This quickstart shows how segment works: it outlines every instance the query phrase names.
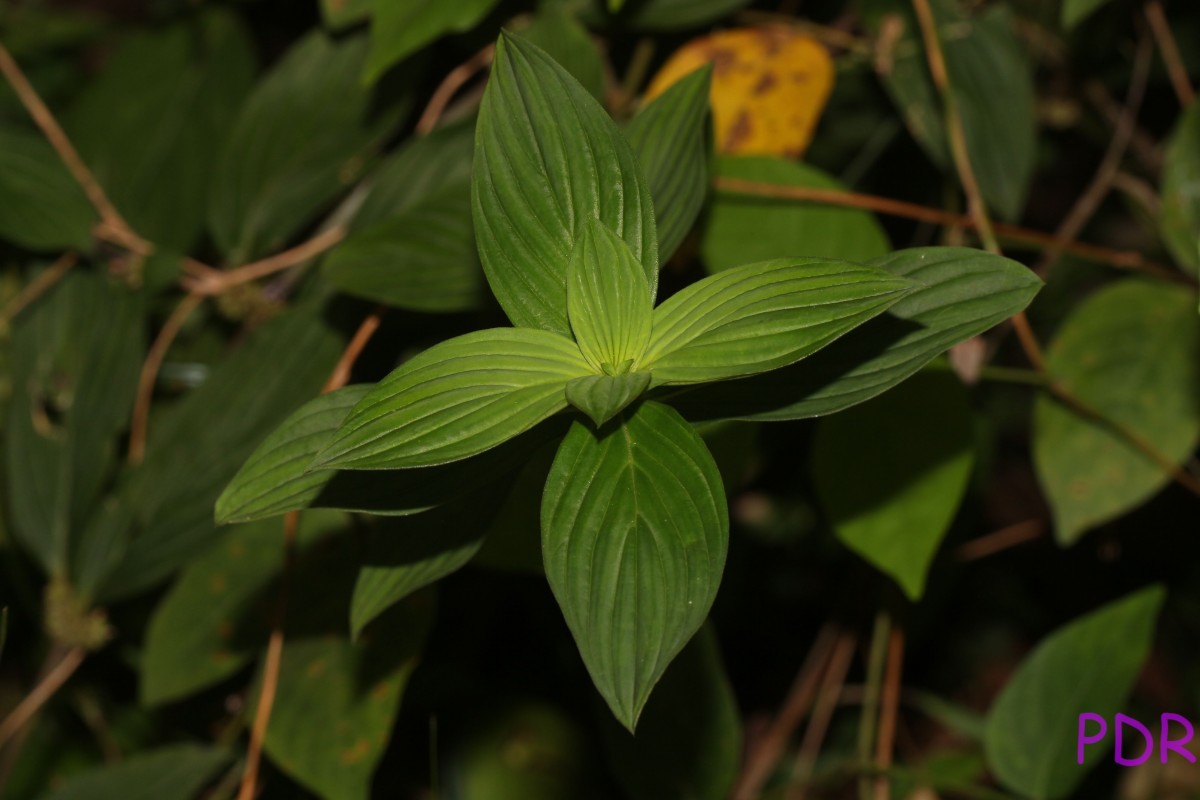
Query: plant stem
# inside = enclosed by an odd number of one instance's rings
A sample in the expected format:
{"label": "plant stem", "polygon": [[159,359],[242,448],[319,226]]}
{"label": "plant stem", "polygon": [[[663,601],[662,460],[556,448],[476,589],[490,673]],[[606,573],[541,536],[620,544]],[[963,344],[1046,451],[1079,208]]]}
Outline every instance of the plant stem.
{"label": "plant stem", "polygon": [[17,315],[64,277],[68,271],[78,263],[78,254],[70,251],[62,255],[49,267],[39,274],[22,289],[0,312],[0,329],[4,328],[15,319]]}
{"label": "plant stem", "polygon": [[10,713],[0,724],[0,749],[31,720],[41,708],[67,681],[83,662],[87,654],[86,648],[76,646],[67,650],[45,674],[31,691]]}
{"label": "plant stem", "polygon": [[979,376],[981,380],[1042,387],[1046,385],[1046,379],[1042,374],[1033,370],[998,366],[986,365],[980,368]]}
{"label": "plant stem", "polygon": [[843,631],[839,635],[820,686],[801,744],[793,762],[788,800],[805,800],[815,766],[832,718],[839,704],[845,681],[856,647],[856,637],[850,631]]}
{"label": "plant stem", "polygon": [[[879,735],[876,745],[875,762],[880,771],[887,771],[892,766],[895,736],[901,692],[905,641],[903,629],[894,624],[891,629],[888,642],[886,672],[882,695],[879,726]],[[890,800],[890,782],[886,775],[882,774],[876,778],[874,800]]]}
{"label": "plant stem", "polygon": [[128,461],[134,465],[141,463],[145,454],[149,414],[157,377],[167,353],[190,315],[206,298],[195,292],[185,295],[164,324],[148,351],[140,373],[131,421],[128,450]]}
{"label": "plant stem", "polygon": [[436,89],[416,125],[415,132],[419,135],[425,135],[433,131],[456,93],[477,73],[491,64],[494,57],[495,45],[489,44],[450,72]]}
{"label": "plant stem", "polygon": [[1186,108],[1195,102],[1196,94],[1191,84],[1178,47],[1160,0],[1149,0],[1144,10],[1152,32],[1158,44],[1174,90],[1181,105]]}
{"label": "plant stem", "polygon": [[[889,613],[882,609],[876,616],[868,652],[868,659],[865,689],[861,710],[857,744],[857,756],[860,763],[865,764],[870,763],[875,742],[876,726],[879,702],[891,622]],[[873,800],[872,783],[870,775],[864,774],[859,777],[858,793],[860,800]]]}

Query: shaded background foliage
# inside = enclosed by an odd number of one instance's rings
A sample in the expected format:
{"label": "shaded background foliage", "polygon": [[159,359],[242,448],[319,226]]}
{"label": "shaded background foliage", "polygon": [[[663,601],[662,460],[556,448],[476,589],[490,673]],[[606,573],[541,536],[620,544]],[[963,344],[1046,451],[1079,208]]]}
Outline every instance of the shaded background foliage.
{"label": "shaded background foliage", "polygon": [[[1200,772],[1183,761],[1119,770],[1096,754],[1086,770],[1074,766],[1075,713],[1197,714],[1197,440],[1200,436],[1200,336],[1195,277],[1200,261],[1200,109],[1189,92],[1200,74],[1200,8],[1123,0],[930,1],[968,154],[1006,254],[1038,269],[1046,283],[1027,313],[1047,360],[1040,372],[1007,323],[968,340],[893,391],[820,420],[705,422],[699,426],[728,490],[733,532],[723,582],[710,618],[653,694],[635,739],[612,719],[595,692],[542,573],[537,512],[558,429],[399,486],[392,473],[344,473],[319,490],[290,481],[265,495],[226,496],[213,508],[234,476],[317,453],[289,439],[274,461],[247,459],[289,417],[322,432],[363,393],[356,385],[312,403],[349,350],[354,384],[374,381],[423,348],[465,332],[507,324],[482,277],[471,223],[473,127],[492,43],[503,25],[542,47],[608,109],[649,164],[657,146],[646,118],[703,131],[682,84],[673,105],[648,103],[694,67],[713,60],[715,133],[648,180],[699,222],[659,227],[660,297],[742,262],[787,255],[870,261],[902,247],[983,245],[961,191],[941,88],[930,70],[915,5],[901,0],[629,0],[615,14],[592,0],[432,2],[7,2],[0,10],[0,37],[124,220],[96,208],[5,81],[0,88],[0,441],[4,450],[0,556],[0,606],[7,608],[0,661],[0,795],[16,797],[234,797],[242,778],[279,595],[287,582],[286,632],[260,778],[264,797],[723,797],[846,796],[881,785],[893,797],[1196,797]],[[715,401],[760,403],[853,366],[837,347],[757,384],[735,382],[680,408],[698,422]],[[301,497],[323,508],[300,516],[294,565],[283,570],[280,518]],[[69,679],[19,731],[22,697],[56,668]],[[380,325],[363,347],[353,345],[364,317]],[[960,324],[1002,321],[964,307]],[[756,183],[794,189],[793,197],[766,196]],[[927,310],[896,307],[893,324]]]}

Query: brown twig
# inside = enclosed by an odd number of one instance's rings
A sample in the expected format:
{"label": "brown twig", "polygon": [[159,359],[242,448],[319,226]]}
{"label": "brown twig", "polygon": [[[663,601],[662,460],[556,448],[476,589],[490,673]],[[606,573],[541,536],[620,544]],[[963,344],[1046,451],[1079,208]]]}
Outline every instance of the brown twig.
{"label": "brown twig", "polygon": [[856,637],[850,631],[843,631],[839,635],[820,685],[809,721],[792,767],[788,800],[805,800],[809,783],[833,716],[839,704],[845,681],[856,647]]}
{"label": "brown twig", "polygon": [[878,736],[876,747],[875,764],[880,773],[875,782],[875,800],[890,800],[890,782],[886,775],[892,764],[896,728],[901,692],[905,641],[903,629],[898,626],[893,626],[889,635],[886,673],[882,692]]}
{"label": "brown twig", "polygon": [[111,202],[49,109],[39,96],[7,49],[0,43],[0,71],[11,85],[21,102],[80,186],[100,217],[114,241],[135,251],[144,253],[153,250],[152,245],[133,231]]}
{"label": "brown twig", "polygon": [[78,262],[78,254],[70,251],[62,255],[52,264],[26,285],[0,312],[0,329],[10,323],[27,307],[64,277]]}
{"label": "brown twig", "polygon": [[1134,62],[1129,89],[1112,137],[1093,178],[1055,231],[1055,243],[1045,251],[1034,271],[1043,277],[1061,254],[1064,246],[1078,238],[1084,227],[1093,216],[1110,190],[1136,129],[1136,121],[1144,96],[1149,75],[1152,52],[1152,40],[1144,33],[1140,38]]}
{"label": "brown twig", "polygon": [[140,373],[130,427],[128,460],[132,464],[139,464],[144,459],[150,408],[158,375],[167,353],[189,316],[205,299],[202,294],[188,293],[180,302],[164,324],[148,351]]}
{"label": "brown twig", "polygon": [[[812,202],[860,209],[937,225],[975,227],[974,221],[970,216],[890,198],[841,190],[794,186],[723,177],[714,180],[717,191],[801,202]],[[1062,247],[1063,251],[1119,269],[1140,271],[1168,281],[1194,286],[1197,280],[1170,267],[1147,260],[1135,252],[1117,250],[1096,245],[1073,242]],[[1056,242],[1052,234],[1005,224],[994,224],[995,231],[1006,239],[1039,247],[1049,247]]]}
{"label": "brown twig", "polygon": [[1010,525],[991,533],[964,543],[956,551],[957,558],[961,561],[967,562],[981,559],[1034,540],[1042,536],[1047,525],[1040,519],[1032,519]]}
{"label": "brown twig", "polygon": [[425,135],[434,130],[450,102],[458,91],[480,71],[489,65],[493,60],[495,48],[494,44],[489,44],[465,62],[452,70],[438,86],[416,124],[415,130],[418,135]]}
{"label": "brown twig", "polygon": [[88,653],[84,647],[75,647],[68,650],[58,662],[45,674],[34,688],[10,713],[0,724],[0,749],[31,720],[41,708],[66,682],[82,663]]}
{"label": "brown twig", "polygon": [[[1157,141],[1141,126],[1135,125],[1130,144],[1130,151],[1133,155],[1149,173],[1156,176],[1161,173],[1163,166],[1163,153]],[[1084,87],[1083,95],[1114,129],[1124,114],[1124,106],[1111,95],[1105,85],[1099,81],[1090,81]]]}
{"label": "brown twig", "polygon": [[1174,36],[1160,0],[1148,0],[1145,7],[1145,14],[1160,51],[1175,93],[1181,105],[1187,109],[1195,100],[1196,94],[1191,84]]}
{"label": "brown twig", "polygon": [[819,632],[788,693],[783,706],[767,731],[747,756],[743,769],[732,795],[735,800],[753,800],[760,796],[762,787],[770,777],[783,754],[794,731],[815,700],[825,667],[840,636],[835,625],[828,623]]}
{"label": "brown twig", "polygon": [[322,390],[322,394],[332,392],[345,386],[349,379],[353,366],[367,344],[377,331],[386,312],[386,306],[380,305],[363,321],[344,351]]}
{"label": "brown twig", "polygon": [[184,278],[184,285],[190,292],[205,296],[211,296],[223,293],[233,287],[269,276],[308,260],[328,250],[345,238],[347,230],[341,226],[334,226],[319,233],[303,243],[274,255],[229,271],[215,271],[199,277]]}

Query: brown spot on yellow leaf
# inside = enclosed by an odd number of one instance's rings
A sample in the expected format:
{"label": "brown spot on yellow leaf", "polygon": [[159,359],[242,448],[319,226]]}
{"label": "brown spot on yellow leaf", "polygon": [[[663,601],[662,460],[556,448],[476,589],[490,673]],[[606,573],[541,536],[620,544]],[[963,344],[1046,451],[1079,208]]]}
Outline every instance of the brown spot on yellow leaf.
{"label": "brown spot on yellow leaf", "polygon": [[645,99],[648,103],[678,80],[706,64],[713,64],[711,100],[717,146],[723,152],[799,156],[806,150],[833,86],[834,72],[832,61],[824,47],[812,38],[787,28],[747,28],[730,30],[692,40],[674,53],[649,85]]}

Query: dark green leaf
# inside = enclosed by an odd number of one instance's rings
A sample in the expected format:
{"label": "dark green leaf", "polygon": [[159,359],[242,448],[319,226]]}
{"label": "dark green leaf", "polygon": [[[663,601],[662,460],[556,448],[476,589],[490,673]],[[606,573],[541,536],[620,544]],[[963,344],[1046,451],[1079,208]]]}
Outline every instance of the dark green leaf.
{"label": "dark green leaf", "polygon": [[1064,29],[1068,30],[1073,28],[1108,2],[1110,0],[1063,0],[1061,11],[1061,23]]}
{"label": "dark green leaf", "polygon": [[605,80],[604,65],[599,52],[588,31],[562,8],[542,7],[529,26],[519,31],[522,37],[543,50],[565,69],[597,100],[603,100]]}
{"label": "dark green leaf", "polygon": [[81,535],[115,464],[117,435],[128,423],[144,348],[142,300],[123,286],[109,282],[104,276],[78,267],[19,317],[12,334],[12,393],[3,443],[8,484],[5,494],[14,536],[52,576],[65,577]]}
{"label": "dark green leaf", "polygon": [[441,0],[372,0],[371,52],[365,71],[365,80],[373,83],[391,67],[445,34],[467,31],[479,23],[498,0],[456,0],[452,3]]}
{"label": "dark green leaf", "polygon": [[1051,800],[1069,795],[1086,773],[1100,761],[1094,748],[1083,765],[1076,764],[1078,717],[1088,711],[1109,719],[1121,709],[1151,648],[1157,616],[1165,594],[1161,587],[1152,587],[1105,606],[1052,633],[1024,661],[994,703],[988,715],[985,742],[989,766],[1005,785],[1034,800]]}
{"label": "dark green leaf", "polygon": [[799,419],[833,413],[866,400],[905,380],[943,351],[990,328],[1025,308],[1043,284],[1030,270],[1013,261],[968,248],[918,248],[896,252],[869,263],[911,281],[915,288],[883,314],[802,363],[749,379],[699,388],[672,402],[691,419],[731,418],[765,420]]}
{"label": "dark green leaf", "polygon": [[350,412],[331,443],[316,457],[312,467],[366,469],[396,469],[444,464],[484,452],[528,430],[567,406],[564,390],[568,381],[591,372],[573,341],[550,331],[504,328],[473,332],[428,348],[387,376]]}
{"label": "dark green leaf", "polygon": [[728,542],[728,520],[725,495],[715,463],[697,433],[671,408],[649,401],[600,433],[577,422],[562,442],[546,484],[542,512],[543,552],[547,577],[595,685],[619,721],[632,732],[654,686],[705,619],[720,583]]}
{"label": "dark green leaf", "polygon": [[[709,271],[716,272],[753,261],[800,256],[812,256],[860,262],[886,255],[890,249],[887,235],[871,213],[860,210],[719,191],[714,199],[704,232],[702,255]],[[723,156],[716,162],[719,177],[790,186],[824,189],[844,189],[842,185],[815,168],[801,163],[771,156]]]}
{"label": "dark green leaf", "polygon": [[664,262],[674,254],[697,218],[708,194],[708,165],[712,144],[708,110],[711,68],[704,67],[681,79],[639,112],[626,128],[625,134],[644,171],[654,203],[660,260]]}
{"label": "dark green leaf", "polygon": [[[1195,314],[1196,297],[1183,287],[1133,279],[1105,287],[1077,307],[1047,349],[1047,369],[1069,392],[1113,422],[1138,435],[1176,463],[1184,464],[1200,437],[1200,318]],[[1171,480],[1159,465],[1101,423],[1090,421],[1046,394],[1039,396],[1035,407],[1033,437],[1034,463],[1054,514],[1058,541],[1070,544],[1092,527],[1120,515],[1150,498]]]}
{"label": "dark green leaf", "polygon": [[1182,265],[1200,268],[1200,105],[1194,104],[1182,116],[1167,145],[1163,173],[1160,225],[1163,237],[1176,260]]}
{"label": "dark green leaf", "polygon": [[124,800],[196,800],[203,788],[230,759],[229,753],[224,749],[193,744],[177,744],[139,753],[118,764],[99,768],[69,778],[58,788],[42,796],[42,800],[110,800],[115,797]]}
{"label": "dark green leaf", "polygon": [[636,737],[612,723],[605,727],[604,744],[616,778],[632,800],[662,800],[666,798],[688,798],[692,800],[724,800],[729,797],[739,765],[742,741],[740,722],[733,692],[721,661],[717,639],[710,625],[703,627],[666,672],[656,692],[646,706]]}
{"label": "dark green leaf", "polygon": [[605,111],[570,74],[539,48],[505,33],[497,45],[496,57],[477,123],[473,196],[475,228],[481,258],[491,289],[514,324],[568,334],[565,273],[572,248],[586,221],[598,219],[622,237],[645,270],[652,292],[657,284],[658,259],[652,201],[633,152]]}
{"label": "dark green leaf", "polygon": [[922,596],[928,569],[965,493],[974,460],[971,414],[964,388],[952,372],[926,371],[870,402],[822,420],[815,434],[812,467],[817,492],[840,540],[897,581],[914,602]]}
{"label": "dark green leaf", "polygon": [[215,240],[229,262],[240,263],[278,249],[327,204],[357,180],[368,158],[404,115],[412,99],[406,91],[402,99],[389,98],[384,109],[376,108],[372,94],[362,87],[359,78],[367,45],[361,36],[334,41],[318,30],[297,43],[259,84],[241,110],[224,147],[209,191],[208,218]]}
{"label": "dark green leaf", "polygon": [[38,134],[0,127],[0,208],[5,209],[0,216],[0,239],[33,250],[85,249],[90,244],[92,227],[98,219],[86,197],[50,145]]}
{"label": "dark green leaf", "polygon": [[587,414],[598,427],[602,425],[621,411],[640,396],[650,386],[651,374],[644,372],[636,372],[617,375],[593,375],[574,379],[566,385],[566,398],[571,405]]}
{"label": "dark green leaf", "polygon": [[97,79],[90,83],[63,121],[70,137],[112,200],[134,229],[161,248],[182,252],[193,245],[205,225],[205,196],[221,147],[252,84],[256,68],[254,48],[239,19],[229,12],[211,9],[197,17],[161,30],[134,35],[121,47]]}
{"label": "dark green leaf", "polygon": [[763,372],[791,364],[816,351],[896,303],[911,289],[911,282],[879,269],[831,260],[795,258],[750,264],[713,275],[678,292],[654,310],[651,341],[636,368],[651,372],[654,385],[713,381]]}

